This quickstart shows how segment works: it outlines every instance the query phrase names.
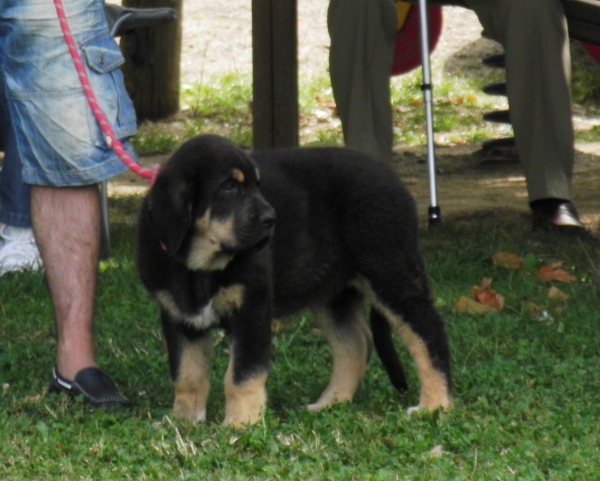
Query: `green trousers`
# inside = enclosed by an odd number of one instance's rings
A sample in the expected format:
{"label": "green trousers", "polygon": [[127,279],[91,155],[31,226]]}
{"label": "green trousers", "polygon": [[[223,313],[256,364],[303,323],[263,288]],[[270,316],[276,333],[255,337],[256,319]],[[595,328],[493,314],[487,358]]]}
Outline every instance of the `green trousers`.
{"label": "green trousers", "polygon": [[345,145],[363,151],[383,160],[387,160],[391,157],[393,140],[390,98],[390,79],[397,26],[395,0],[330,0],[328,15],[328,26],[331,42],[329,64],[332,87],[344,134]]}
{"label": "green trousers", "polygon": [[[570,200],[574,157],[574,140],[571,111],[569,43],[565,15],[559,0],[466,0],[470,8],[474,10],[484,28],[485,35],[501,43],[505,49],[508,98],[518,152],[524,168],[530,201],[551,197]],[[328,16],[328,24],[331,41],[330,60],[330,75],[336,103],[343,128],[346,145],[369,153],[381,159],[390,158],[393,140],[390,95],[390,75],[396,31],[395,5],[393,0],[330,0]]]}
{"label": "green trousers", "polygon": [[505,49],[507,92],[511,117],[517,148],[525,173],[530,201],[547,198],[571,199],[572,176],[574,159],[574,139],[570,90],[571,66],[567,26],[563,8],[559,0],[465,0],[475,12],[484,28],[484,34],[501,43]]}

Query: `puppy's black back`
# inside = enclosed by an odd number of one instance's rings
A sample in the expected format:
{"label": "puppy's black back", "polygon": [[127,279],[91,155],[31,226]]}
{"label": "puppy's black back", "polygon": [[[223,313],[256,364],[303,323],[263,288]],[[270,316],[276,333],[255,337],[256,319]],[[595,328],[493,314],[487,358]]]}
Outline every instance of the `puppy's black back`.
{"label": "puppy's black back", "polygon": [[352,280],[362,274],[362,269],[377,270],[376,264],[389,261],[390,257],[413,252],[419,265],[416,234],[417,230],[417,218],[414,200],[390,167],[361,153],[347,149],[327,148],[265,151],[254,155],[262,176],[261,190],[268,201],[275,209],[278,219],[271,248],[273,254],[275,315],[284,315],[327,299],[341,291]]}

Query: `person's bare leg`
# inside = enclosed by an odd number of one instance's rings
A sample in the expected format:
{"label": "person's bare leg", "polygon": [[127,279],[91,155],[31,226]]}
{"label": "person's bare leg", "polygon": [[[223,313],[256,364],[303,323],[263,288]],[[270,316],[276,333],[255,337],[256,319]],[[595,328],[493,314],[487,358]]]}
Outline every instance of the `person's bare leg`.
{"label": "person's bare leg", "polygon": [[82,187],[52,187],[32,186],[31,195],[31,211],[34,233],[44,264],[55,312],[58,344],[56,367],[61,376],[68,380],[73,380],[76,374],[82,369],[95,366],[93,334],[92,327],[96,288],[99,242],[99,202],[97,185]]}

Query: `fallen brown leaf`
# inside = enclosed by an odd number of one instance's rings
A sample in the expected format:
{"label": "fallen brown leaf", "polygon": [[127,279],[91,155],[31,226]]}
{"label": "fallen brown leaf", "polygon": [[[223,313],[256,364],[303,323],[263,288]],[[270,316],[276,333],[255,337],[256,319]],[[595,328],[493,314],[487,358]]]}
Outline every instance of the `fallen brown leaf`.
{"label": "fallen brown leaf", "polygon": [[518,270],[522,265],[524,261],[523,259],[515,254],[508,252],[499,252],[491,256],[491,261],[495,266],[511,270]]}
{"label": "fallen brown leaf", "polygon": [[492,282],[492,278],[483,278],[481,282],[480,286],[473,286],[471,290],[471,295],[473,299],[482,304],[491,307],[496,310],[500,311],[504,305],[504,297],[494,290],[490,289],[490,286]]}
{"label": "fallen brown leaf", "polygon": [[539,269],[538,274],[543,280],[548,281],[553,281],[564,282],[568,283],[577,281],[577,278],[565,271],[561,269],[563,262],[561,261],[553,264],[549,266],[547,265],[543,266]]}
{"label": "fallen brown leaf", "polygon": [[557,302],[563,302],[569,299],[569,295],[568,295],[560,290],[554,286],[553,286],[549,289],[548,294],[548,296],[547,296],[549,300]]}
{"label": "fallen brown leaf", "polygon": [[456,305],[456,309],[458,313],[465,314],[483,314],[495,311],[491,306],[484,305],[474,300],[468,298],[464,296],[461,296],[458,301]]}

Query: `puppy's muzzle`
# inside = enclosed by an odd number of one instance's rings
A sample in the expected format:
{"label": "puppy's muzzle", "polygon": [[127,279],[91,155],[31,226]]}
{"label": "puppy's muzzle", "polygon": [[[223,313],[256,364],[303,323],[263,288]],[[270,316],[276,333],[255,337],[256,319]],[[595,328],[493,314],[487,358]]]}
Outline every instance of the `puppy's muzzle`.
{"label": "puppy's muzzle", "polygon": [[256,221],[259,228],[262,233],[259,240],[255,243],[254,248],[256,250],[260,250],[266,246],[270,241],[273,235],[275,223],[276,223],[276,214],[273,208],[265,200],[258,214]]}

